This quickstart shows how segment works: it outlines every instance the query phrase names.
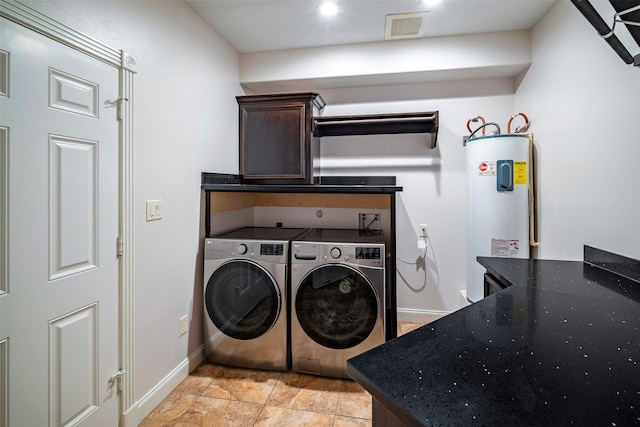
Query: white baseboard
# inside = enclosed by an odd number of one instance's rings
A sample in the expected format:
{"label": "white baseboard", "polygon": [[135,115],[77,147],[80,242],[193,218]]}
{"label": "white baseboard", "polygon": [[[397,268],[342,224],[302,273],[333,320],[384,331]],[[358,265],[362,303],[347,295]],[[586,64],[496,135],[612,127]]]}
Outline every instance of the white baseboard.
{"label": "white baseboard", "polygon": [[411,309],[408,309],[399,308],[397,311],[397,321],[424,322],[429,323],[449,314],[451,313],[447,311]]}
{"label": "white baseboard", "polygon": [[196,368],[205,360],[204,351],[204,345],[200,345],[189,357],[189,373],[193,371]]}
{"label": "white baseboard", "polygon": [[184,360],[139,400],[136,405],[123,415],[123,427],[135,427],[156,407],[199,365],[204,359],[204,347],[201,346]]}

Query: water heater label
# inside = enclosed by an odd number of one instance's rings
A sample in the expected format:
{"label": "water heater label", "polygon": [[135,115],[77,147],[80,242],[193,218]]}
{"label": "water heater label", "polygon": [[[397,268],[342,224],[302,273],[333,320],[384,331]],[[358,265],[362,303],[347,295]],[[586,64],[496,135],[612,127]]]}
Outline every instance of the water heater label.
{"label": "water heater label", "polygon": [[482,176],[495,176],[496,172],[496,163],[494,162],[486,161],[482,161],[478,166],[479,175]]}
{"label": "water heater label", "polygon": [[514,184],[519,185],[527,185],[527,162],[523,161],[514,161]]}
{"label": "water heater label", "polygon": [[491,256],[498,257],[504,257],[506,258],[517,257],[519,250],[519,240],[515,239],[497,239],[491,238]]}

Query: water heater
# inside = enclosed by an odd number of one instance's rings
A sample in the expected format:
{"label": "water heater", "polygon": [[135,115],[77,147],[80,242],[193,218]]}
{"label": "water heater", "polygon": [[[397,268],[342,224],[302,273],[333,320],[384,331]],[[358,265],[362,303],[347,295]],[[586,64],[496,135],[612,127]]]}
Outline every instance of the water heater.
{"label": "water heater", "polygon": [[500,134],[469,139],[466,144],[467,158],[468,222],[467,237],[467,297],[472,303],[484,298],[484,268],[475,260],[479,256],[486,256],[512,258],[529,258],[530,251],[529,242],[529,179],[530,157],[529,136],[524,134]]}

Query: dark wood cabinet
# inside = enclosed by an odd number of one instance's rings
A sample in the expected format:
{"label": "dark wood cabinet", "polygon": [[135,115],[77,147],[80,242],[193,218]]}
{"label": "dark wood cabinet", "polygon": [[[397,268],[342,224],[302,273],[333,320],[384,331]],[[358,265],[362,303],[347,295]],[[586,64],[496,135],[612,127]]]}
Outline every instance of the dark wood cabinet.
{"label": "dark wood cabinet", "polygon": [[307,92],[303,93],[276,94],[237,96],[239,108],[240,174],[244,180],[256,183],[282,184],[314,184],[319,175],[314,172],[314,161],[319,155],[319,137],[314,135],[314,116],[319,114],[324,106],[324,100],[316,93]]}
{"label": "dark wood cabinet", "polygon": [[511,285],[503,281],[496,277],[492,274],[488,272],[484,274],[484,298],[492,294],[501,291]]}

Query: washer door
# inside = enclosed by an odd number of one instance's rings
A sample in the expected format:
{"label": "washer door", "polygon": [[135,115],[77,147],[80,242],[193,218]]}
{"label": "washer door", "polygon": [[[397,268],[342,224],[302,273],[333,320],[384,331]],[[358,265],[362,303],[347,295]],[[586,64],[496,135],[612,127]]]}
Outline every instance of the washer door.
{"label": "washer door", "polygon": [[378,315],[378,297],[371,283],[358,271],[347,266],[336,264],[332,264],[319,267],[308,273],[300,283],[295,300],[295,308],[298,322],[307,335],[316,342],[326,347],[336,349],[344,349],[356,346],[366,340],[374,328]]}
{"label": "washer door", "polygon": [[210,319],[221,332],[233,338],[241,340],[249,340],[259,337],[271,329],[278,319],[281,309],[281,295],[276,281],[270,273],[258,264],[247,260],[233,260],[222,265],[214,271],[207,284],[205,292],[205,305]]}

